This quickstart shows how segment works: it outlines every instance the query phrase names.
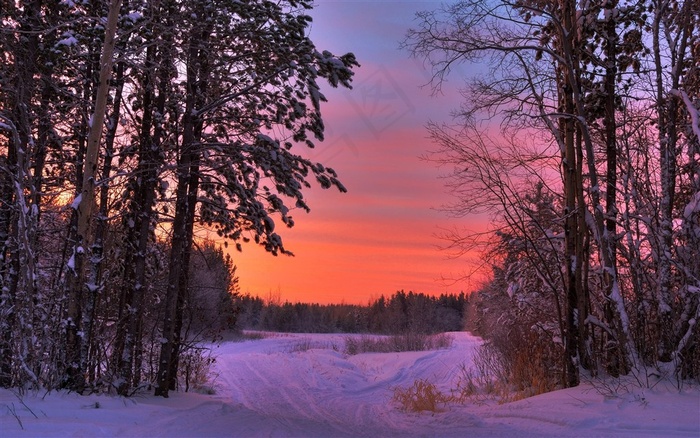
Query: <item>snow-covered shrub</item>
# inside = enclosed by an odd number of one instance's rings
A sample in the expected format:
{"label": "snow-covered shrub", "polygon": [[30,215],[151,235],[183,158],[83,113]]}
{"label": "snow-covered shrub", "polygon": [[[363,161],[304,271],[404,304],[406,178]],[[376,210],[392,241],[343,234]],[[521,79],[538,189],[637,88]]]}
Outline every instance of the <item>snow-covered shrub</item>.
{"label": "snow-covered shrub", "polygon": [[180,385],[184,385],[184,391],[188,392],[192,390],[209,394],[215,394],[215,382],[218,375],[214,373],[212,366],[216,360],[210,349],[194,347],[180,354],[180,365],[178,369],[178,381]]}

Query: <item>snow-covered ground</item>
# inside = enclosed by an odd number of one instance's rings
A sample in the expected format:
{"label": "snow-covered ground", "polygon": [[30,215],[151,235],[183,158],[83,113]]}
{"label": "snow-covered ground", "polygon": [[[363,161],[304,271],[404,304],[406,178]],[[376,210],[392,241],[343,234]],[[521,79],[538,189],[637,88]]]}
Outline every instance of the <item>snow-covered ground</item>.
{"label": "snow-covered ground", "polygon": [[347,356],[342,353],[345,335],[313,335],[283,334],[260,340],[224,344],[216,349],[216,394],[176,393],[165,399],[146,394],[130,398],[51,393],[28,394],[21,398],[7,390],[0,390],[0,437],[68,436],[73,437],[210,437],[219,436],[242,437],[270,436],[329,437],[360,436],[462,436],[466,437],[561,436],[602,437],[675,436],[700,437],[700,389],[696,387],[680,391],[663,382],[652,389],[632,387],[618,396],[603,396],[589,385],[550,393],[507,404],[487,403],[451,404],[442,412],[405,413],[392,400],[393,388],[410,386],[416,379],[426,379],[445,391],[455,387],[462,365],[469,366],[479,339],[465,333],[454,333],[454,345],[448,350],[404,353],[376,353]]}

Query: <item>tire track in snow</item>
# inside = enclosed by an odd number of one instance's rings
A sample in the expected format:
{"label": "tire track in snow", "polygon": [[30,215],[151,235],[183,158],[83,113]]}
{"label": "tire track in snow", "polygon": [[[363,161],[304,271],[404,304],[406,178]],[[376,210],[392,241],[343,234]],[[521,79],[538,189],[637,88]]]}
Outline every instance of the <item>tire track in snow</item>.
{"label": "tire track in snow", "polygon": [[[236,368],[228,366],[226,371],[235,373],[235,377],[231,376],[225,379],[230,387],[222,389],[229,392],[231,402],[240,404],[279,424],[289,430],[293,430],[303,423],[308,428],[308,422],[314,422],[337,435],[350,434],[354,436],[362,435],[361,431],[345,420],[344,409],[339,408],[336,403],[328,403],[333,399],[332,394],[337,391],[337,387],[327,382],[319,382],[320,374],[314,372],[309,365],[309,361],[304,359],[302,354],[287,354],[273,353],[269,355],[249,354],[235,360]],[[287,380],[290,374],[295,376],[295,381]]]}
{"label": "tire track in snow", "polygon": [[375,436],[392,436],[416,433],[416,417],[396,415],[396,408],[391,402],[394,387],[409,386],[417,379],[426,378],[443,383],[456,366],[445,363],[434,370],[436,362],[451,361],[453,357],[463,357],[465,347],[469,348],[477,342],[462,342],[448,351],[444,350],[423,352],[366,354],[348,357],[330,349],[315,349],[310,351],[290,352],[303,334],[265,343],[269,348],[252,349],[246,345],[238,355],[234,346],[226,347],[227,353],[218,360],[224,385],[222,389],[231,405],[239,404],[278,425],[293,436],[295,430],[306,435],[310,424],[330,435]]}

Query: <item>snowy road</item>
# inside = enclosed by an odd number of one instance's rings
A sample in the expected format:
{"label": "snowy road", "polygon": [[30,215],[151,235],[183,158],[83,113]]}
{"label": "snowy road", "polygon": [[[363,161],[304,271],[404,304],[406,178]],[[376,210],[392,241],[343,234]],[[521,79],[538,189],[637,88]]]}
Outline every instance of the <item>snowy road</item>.
{"label": "snowy road", "polygon": [[586,385],[502,405],[496,403],[452,405],[440,413],[404,413],[391,400],[394,387],[409,386],[417,379],[427,379],[445,391],[454,388],[462,365],[470,366],[475,348],[480,341],[466,333],[454,333],[455,341],[451,349],[425,352],[343,355],[344,335],[276,335],[262,340],[224,344],[216,350],[216,395],[175,393],[168,400],[146,394],[130,399],[100,396],[80,396],[63,393],[28,395],[20,399],[10,391],[0,390],[0,437],[70,436],[75,437],[115,436],[170,437],[361,437],[426,436],[449,437],[517,437],[521,436],[640,437],[700,437],[700,391],[697,387],[680,392],[663,383],[652,389],[631,388],[629,393],[616,397],[604,397]]}

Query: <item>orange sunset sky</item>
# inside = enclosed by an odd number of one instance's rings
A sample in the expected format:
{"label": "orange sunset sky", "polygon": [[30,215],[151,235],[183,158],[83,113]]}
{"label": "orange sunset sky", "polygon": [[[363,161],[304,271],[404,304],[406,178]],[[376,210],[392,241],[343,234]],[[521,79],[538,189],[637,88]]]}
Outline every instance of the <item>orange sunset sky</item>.
{"label": "orange sunset sky", "polygon": [[398,48],[417,11],[435,8],[438,2],[374,1],[338,1],[320,0],[311,14],[314,19],[311,35],[319,50],[329,50],[336,54],[354,52],[361,66],[356,72],[353,90],[335,90],[327,86],[322,89],[329,101],[322,107],[326,126],[326,141],[304,155],[335,169],[349,193],[315,187],[305,193],[312,212],[296,211],[294,229],[279,229],[287,249],[295,253],[295,257],[273,256],[253,244],[243,245],[243,252],[230,251],[238,270],[242,292],[266,298],[270,296],[293,302],[346,303],[366,304],[370,299],[402,290],[432,294],[469,292],[474,285],[464,281],[456,282],[442,279],[458,277],[473,268],[466,259],[450,259],[447,253],[437,248],[444,243],[435,236],[443,228],[464,227],[475,230],[485,226],[476,218],[452,218],[437,210],[451,199],[439,177],[444,171],[419,158],[432,148],[424,125],[430,120],[450,122],[452,111],[459,107],[460,72],[455,72],[440,96],[432,96],[428,85],[429,73],[422,63]]}

